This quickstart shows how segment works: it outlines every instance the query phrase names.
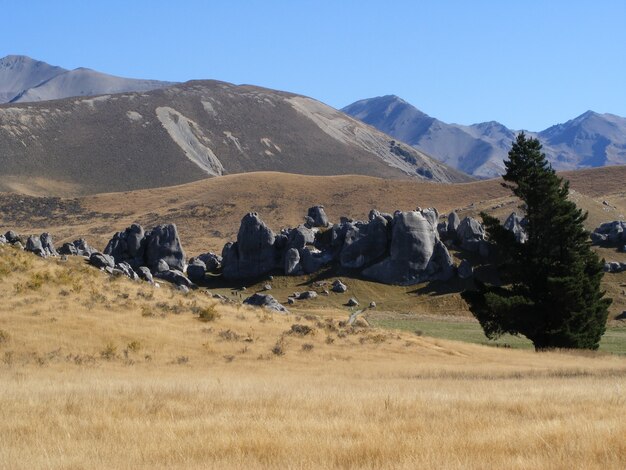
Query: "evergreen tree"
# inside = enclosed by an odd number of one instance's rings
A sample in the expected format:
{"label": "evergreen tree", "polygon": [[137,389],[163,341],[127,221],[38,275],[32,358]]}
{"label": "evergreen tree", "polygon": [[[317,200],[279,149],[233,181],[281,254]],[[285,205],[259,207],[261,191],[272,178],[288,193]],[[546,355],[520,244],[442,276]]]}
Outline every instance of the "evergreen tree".
{"label": "evergreen tree", "polygon": [[525,336],[532,341],[536,349],[557,348],[576,348],[597,349],[604,331],[611,299],[605,297],[600,285],[603,274],[603,264],[590,246],[588,233],[582,225],[587,216],[568,199],[569,183],[556,175],[541,151],[541,145],[537,139],[529,138],[520,132],[509,153],[502,185],[508,188],[521,200],[526,216],[528,240],[524,243],[518,243],[511,232],[505,229],[496,218],[481,213],[487,233],[497,249],[503,286],[487,286],[477,282],[479,291],[467,291],[462,294],[474,315],[479,321],[487,337],[493,339],[505,333]]}

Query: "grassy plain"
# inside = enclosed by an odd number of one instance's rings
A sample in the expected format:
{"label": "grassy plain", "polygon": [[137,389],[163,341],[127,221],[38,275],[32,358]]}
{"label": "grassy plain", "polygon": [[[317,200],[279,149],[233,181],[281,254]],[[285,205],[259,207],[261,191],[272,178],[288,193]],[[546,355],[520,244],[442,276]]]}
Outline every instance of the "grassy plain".
{"label": "grassy plain", "polygon": [[538,354],[532,351],[491,347],[418,335],[411,331],[344,325],[348,312],[337,307],[316,308],[315,304],[305,304],[288,316],[217,302],[201,290],[184,295],[164,285],[159,289],[106,275],[85,265],[80,259],[45,260],[5,247],[0,249],[0,468],[21,469],[299,468],[444,469],[512,468],[623,469],[626,455],[624,408],[626,404],[626,357],[602,353],[551,352]]}

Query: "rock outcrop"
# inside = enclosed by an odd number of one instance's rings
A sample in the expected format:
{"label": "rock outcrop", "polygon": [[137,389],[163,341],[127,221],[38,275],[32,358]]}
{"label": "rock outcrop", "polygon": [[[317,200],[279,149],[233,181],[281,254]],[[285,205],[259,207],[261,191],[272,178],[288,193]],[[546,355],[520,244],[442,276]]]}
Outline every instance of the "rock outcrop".
{"label": "rock outcrop", "polygon": [[626,222],[618,220],[607,222],[602,224],[591,233],[591,239],[594,244],[607,246],[618,247],[621,251],[626,251]]}
{"label": "rock outcrop", "polygon": [[452,259],[447,249],[439,238],[435,227],[419,212],[398,212],[394,213],[394,217],[389,256],[379,263],[363,270],[362,274],[366,277],[387,284],[408,285],[426,281],[441,280],[449,280],[454,274]]}
{"label": "rock outcrop", "polygon": [[265,275],[277,267],[277,261],[281,258],[274,244],[276,238],[272,230],[262,221],[257,213],[248,213],[242,219],[236,242],[227,244],[222,251],[223,263],[223,274],[226,279],[251,279]]}
{"label": "rock outcrop", "polygon": [[503,224],[504,228],[512,232],[515,238],[518,243],[525,243],[528,239],[528,235],[525,228],[526,224],[526,219],[521,218],[514,212],[512,212]]}

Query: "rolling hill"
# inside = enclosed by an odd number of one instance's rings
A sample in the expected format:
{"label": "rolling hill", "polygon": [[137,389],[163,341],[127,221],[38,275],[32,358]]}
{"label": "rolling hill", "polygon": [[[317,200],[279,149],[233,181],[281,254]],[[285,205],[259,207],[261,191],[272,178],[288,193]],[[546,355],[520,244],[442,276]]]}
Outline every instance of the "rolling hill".
{"label": "rolling hill", "polygon": [[[427,115],[397,96],[389,95],[358,101],[342,109],[346,113],[437,158],[446,164],[472,175],[480,177],[496,177],[504,171],[503,163],[516,132],[495,121],[469,125],[449,124]],[[626,164],[626,119],[612,114],[600,114],[589,111],[565,123],[556,125],[540,132],[526,132],[542,141],[544,152],[556,170],[565,170]]]}
{"label": "rolling hill", "polygon": [[441,182],[467,181],[471,178],[406,145],[396,142],[387,135],[311,98],[247,85],[239,86],[217,81],[193,81],[171,87],[144,92],[68,98],[61,100],[0,105],[0,190],[47,195],[75,195],[170,186],[221,175],[254,171],[276,171],[314,175],[359,174],[395,178],[409,178]]}

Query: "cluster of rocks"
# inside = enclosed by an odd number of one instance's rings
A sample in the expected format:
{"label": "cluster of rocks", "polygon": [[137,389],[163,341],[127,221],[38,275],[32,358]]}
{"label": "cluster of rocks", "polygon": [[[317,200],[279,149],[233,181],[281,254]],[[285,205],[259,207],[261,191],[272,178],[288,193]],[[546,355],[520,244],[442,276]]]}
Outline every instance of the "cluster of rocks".
{"label": "cluster of rocks", "polygon": [[258,278],[278,269],[288,275],[294,275],[314,273],[332,262],[338,262],[342,268],[358,271],[363,277],[385,283],[406,285],[425,281],[450,279],[454,274],[454,268],[450,254],[440,238],[436,228],[438,215],[434,209],[405,212],[397,211],[394,215],[384,214],[372,210],[367,221],[355,221],[342,217],[340,222],[331,226],[322,206],[316,206],[309,209],[305,223],[295,228],[284,229],[277,235],[263,222],[257,213],[249,213],[242,219],[236,242],[226,244],[222,253],[223,276],[230,280]]}
{"label": "cluster of rocks", "polygon": [[155,277],[171,282],[186,289],[193,287],[193,283],[183,274],[186,268],[186,258],[176,226],[172,224],[159,225],[146,232],[140,224],[133,224],[122,232],[118,232],[111,238],[103,252],[94,252],[90,254],[89,263],[110,273],[124,275],[132,279],[142,279],[152,283]]}
{"label": "cluster of rocks", "polygon": [[604,271],[608,273],[619,273],[625,271],[626,271],[626,263],[625,263],[614,261],[610,262],[606,262],[604,265]]}
{"label": "cluster of rocks", "polygon": [[591,233],[591,239],[594,244],[614,247],[618,247],[622,251],[626,251],[626,222],[617,220],[608,222],[602,224]]}
{"label": "cluster of rocks", "polygon": [[[475,219],[466,216],[462,221],[455,212],[449,214],[446,221],[439,223],[439,213],[433,208],[405,212],[397,210],[393,215],[372,210],[365,222],[342,217],[338,223],[331,225],[322,205],[309,208],[303,224],[293,228],[287,228],[276,234],[263,222],[257,213],[248,213],[243,218],[235,241],[224,245],[221,256],[210,252],[201,254],[190,259],[188,264],[175,224],[159,225],[147,231],[139,224],[134,224],[112,237],[103,252],[96,251],[82,239],[63,244],[57,254],[49,234],[31,236],[24,240],[12,231],[0,236],[0,242],[18,245],[41,256],[70,255],[85,256],[91,264],[112,274],[124,275],[132,279],[142,279],[152,283],[155,278],[163,279],[188,289],[205,280],[207,274],[223,275],[226,280],[247,280],[267,276],[276,271],[289,275],[311,274],[332,263],[369,279],[388,284],[409,285],[421,282],[438,280],[445,281],[457,274],[462,280],[472,276],[472,266],[465,260],[455,269],[448,247],[453,246],[485,256],[489,256],[490,244],[486,239],[484,227]],[[513,212],[503,225],[522,243],[526,241],[525,221]],[[339,279],[332,284],[331,291],[341,293],[348,289]],[[310,298],[310,292],[295,294],[292,299]]]}

